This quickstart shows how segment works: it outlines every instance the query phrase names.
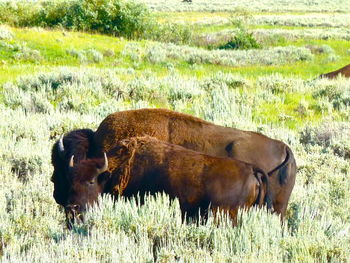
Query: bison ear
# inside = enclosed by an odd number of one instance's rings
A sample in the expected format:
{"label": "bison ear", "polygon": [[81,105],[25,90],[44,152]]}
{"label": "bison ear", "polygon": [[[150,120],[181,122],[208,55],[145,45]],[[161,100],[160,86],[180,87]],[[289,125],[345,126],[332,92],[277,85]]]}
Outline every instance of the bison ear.
{"label": "bison ear", "polygon": [[232,142],[228,144],[225,148],[226,152],[227,152],[227,156],[233,158],[233,152],[234,142]]}

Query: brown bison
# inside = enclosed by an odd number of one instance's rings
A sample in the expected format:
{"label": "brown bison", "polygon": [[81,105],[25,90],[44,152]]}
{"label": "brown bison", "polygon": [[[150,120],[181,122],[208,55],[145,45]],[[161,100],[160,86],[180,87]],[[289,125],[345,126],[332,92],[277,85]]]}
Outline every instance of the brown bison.
{"label": "brown bison", "polygon": [[126,138],[148,135],[167,142],[210,155],[221,157],[230,157],[253,165],[262,169],[270,175],[271,195],[274,210],[284,218],[290,195],[294,186],[296,174],[296,163],[292,152],[288,146],[280,141],[272,139],[259,133],[220,126],[211,123],[192,116],[164,109],[141,109],[127,111],[117,112],[106,117],[102,122],[95,133],[94,140],[96,155],[102,156],[102,152],[107,152],[114,148],[119,141]]}
{"label": "brown bison", "polygon": [[102,158],[90,159],[74,164],[74,156],[72,156],[69,166],[69,177],[72,178],[66,208],[67,217],[69,224],[80,217],[88,205],[97,201],[99,194],[108,193],[129,197],[138,193],[142,196],[147,192],[153,194],[157,192],[165,192],[172,198],[178,198],[183,216],[196,217],[201,211],[201,216],[206,216],[209,205],[214,211],[223,210],[228,212],[234,221],[239,208],[248,208],[255,204],[260,205],[269,204],[268,189],[268,176],[261,170],[249,164],[234,159],[211,156],[191,150],[147,136],[146,137],[132,138],[120,141],[119,145],[112,149]]}
{"label": "brown bison", "polygon": [[350,64],[349,64],[335,71],[320,75],[321,78],[324,78],[333,79],[340,75],[344,76],[342,77],[350,78]]}

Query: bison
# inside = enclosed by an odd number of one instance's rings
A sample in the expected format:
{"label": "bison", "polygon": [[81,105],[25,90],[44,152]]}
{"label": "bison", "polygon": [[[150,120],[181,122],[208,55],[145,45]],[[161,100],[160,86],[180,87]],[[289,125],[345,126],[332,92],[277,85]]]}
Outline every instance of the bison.
{"label": "bison", "polygon": [[135,138],[125,139],[101,158],[83,160],[75,165],[73,156],[71,157],[69,173],[72,182],[70,186],[66,210],[69,228],[75,220],[80,219],[87,206],[97,201],[98,197],[101,193],[110,193],[118,196],[122,195],[128,197],[133,196],[140,192],[141,197],[147,192],[153,194],[157,192],[165,192],[172,198],[178,198],[183,217],[196,217],[200,215],[206,217],[209,205],[214,212],[218,210],[227,211],[233,220],[236,220],[238,208],[248,208],[255,204],[259,205],[270,204],[269,198],[268,177],[264,171],[249,164],[231,158],[211,156],[191,150],[150,137],[146,136]]}
{"label": "bison", "polygon": [[295,183],[296,171],[296,163],[292,152],[288,146],[280,141],[272,139],[259,133],[219,126],[192,116],[164,109],[141,109],[114,113],[106,117],[102,122],[95,133],[90,130],[80,130],[71,132],[55,143],[52,152],[52,161],[54,168],[52,179],[55,188],[54,195],[57,202],[64,206],[67,201],[67,193],[70,183],[68,168],[70,157],[74,154],[75,165],[86,157],[102,157],[103,152],[108,152],[116,146],[120,140],[133,137],[149,135],[161,140],[203,153],[220,157],[231,157],[249,163],[266,171],[270,177],[271,197],[274,210],[284,218],[289,198]]}
{"label": "bison", "polygon": [[104,119],[95,133],[94,140],[96,155],[102,156],[102,152],[107,152],[113,148],[120,140],[127,138],[148,135],[167,142],[210,155],[221,157],[230,157],[253,165],[260,168],[268,173],[270,177],[271,195],[274,210],[284,218],[288,202],[295,182],[296,172],[296,163],[292,152],[288,146],[281,141],[275,140],[256,132],[242,130],[220,126],[186,114],[164,109],[140,109],[136,110],[124,111],[111,114]]}
{"label": "bison", "polygon": [[344,76],[342,77],[350,78],[350,64],[349,64],[335,71],[320,75],[321,78],[324,78],[333,79],[340,75]]}

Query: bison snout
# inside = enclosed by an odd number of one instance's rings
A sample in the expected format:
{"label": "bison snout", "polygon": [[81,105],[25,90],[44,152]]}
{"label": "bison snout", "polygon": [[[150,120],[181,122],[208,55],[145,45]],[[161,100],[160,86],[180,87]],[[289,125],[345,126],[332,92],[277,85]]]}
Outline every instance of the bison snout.
{"label": "bison snout", "polygon": [[65,208],[66,210],[71,211],[79,211],[80,207],[80,205],[76,204],[69,204],[71,205],[67,205]]}
{"label": "bison snout", "polygon": [[81,209],[81,206],[76,204],[70,204],[72,205],[68,205],[65,207],[66,217],[66,221],[68,229],[71,230],[73,227],[74,223],[82,223],[83,221],[83,217]]}

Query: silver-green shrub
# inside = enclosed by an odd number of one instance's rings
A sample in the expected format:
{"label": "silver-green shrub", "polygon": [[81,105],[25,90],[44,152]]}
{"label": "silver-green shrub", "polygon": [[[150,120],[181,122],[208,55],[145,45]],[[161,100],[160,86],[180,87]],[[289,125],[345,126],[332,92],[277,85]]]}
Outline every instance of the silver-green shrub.
{"label": "silver-green shrub", "polygon": [[274,74],[267,76],[259,77],[256,82],[257,87],[258,87],[264,90],[268,90],[272,92],[273,93],[286,93],[299,92],[305,90],[305,81],[304,81],[300,79],[284,77],[282,75],[278,74]]}
{"label": "silver-green shrub", "polygon": [[348,0],[341,0],[329,1],[315,0],[311,1],[305,0],[298,0],[292,1],[282,0],[277,2],[272,0],[254,0],[240,1],[220,0],[215,2],[208,0],[199,0],[188,3],[182,1],[172,0],[140,0],[153,9],[161,11],[204,11],[208,12],[221,11],[233,11],[239,8],[244,8],[249,10],[269,12],[322,12],[320,11],[329,12],[335,12],[344,13],[350,10]]}
{"label": "silver-green shrub", "polygon": [[161,63],[165,62],[166,58],[166,54],[165,54],[164,50],[157,46],[151,46],[150,48],[149,46],[145,52],[146,53],[145,56],[146,60],[153,64]]}
{"label": "silver-green shrub", "polygon": [[39,50],[32,49],[28,47],[27,47],[26,43],[18,43],[10,44],[4,41],[1,41],[1,36],[0,39],[0,47],[4,48],[6,51],[6,49],[12,52],[13,54],[12,56],[14,60],[19,61],[25,62],[29,61],[31,62],[38,63],[43,59]]}
{"label": "silver-green shrub", "polygon": [[[24,78],[4,86],[3,102],[0,106],[0,257],[2,262],[181,262],[346,262],[350,257],[350,204],[350,200],[349,128],[345,103],[338,108],[333,108],[333,100],[348,89],[347,79],[325,80],[306,80],[278,75],[262,76],[253,81],[236,74],[218,73],[202,78],[180,76],[175,72],[159,77],[150,71],[138,72],[132,69],[117,69],[113,70],[61,68],[54,71]],[[282,140],[290,145],[294,153],[298,167],[295,187],[292,194],[285,224],[281,225],[278,217],[257,209],[241,213],[238,226],[234,227],[224,214],[217,221],[210,215],[206,224],[200,225],[193,223],[182,223],[179,203],[161,194],[156,197],[147,197],[144,206],[137,205],[136,199],[113,201],[109,195],[101,197],[98,205],[89,210],[84,224],[75,226],[73,231],[66,231],[63,212],[52,197],[53,185],[50,181],[53,168],[50,163],[50,153],[52,145],[62,134],[74,129],[89,128],[95,130],[104,117],[112,112],[143,107],[166,107],[195,115],[218,124],[261,132],[273,138]],[[282,124],[265,123],[254,117],[254,111],[265,101],[282,102],[288,94],[314,94],[313,103],[325,108],[327,103],[332,103],[327,114],[344,118],[343,122],[331,119],[323,123],[306,124],[301,129],[292,130]],[[31,96],[37,95],[51,105],[45,110]],[[305,99],[298,102],[306,107],[309,102]]]}
{"label": "silver-green shrub", "polygon": [[277,36],[285,38],[286,40],[307,39],[321,39],[319,40],[337,39],[350,40],[350,36],[349,34],[350,30],[346,28],[331,28],[321,29],[317,28],[313,29],[293,29],[295,30],[283,29],[278,28],[276,29],[257,29],[251,30],[258,41],[263,42],[268,39],[272,36]]}
{"label": "silver-green shrub", "polygon": [[80,50],[71,49],[66,51],[67,53],[68,54],[76,58],[81,62],[79,63],[98,63],[102,61],[103,59],[103,54],[100,52],[94,49]]}
{"label": "silver-green shrub", "polygon": [[350,16],[347,14],[336,14],[338,15],[324,13],[322,14],[311,14],[305,13],[307,14],[288,15],[290,14],[276,15],[264,15],[266,14],[253,16],[250,20],[250,24],[261,25],[286,26],[301,27],[317,27],[332,28],[330,27],[339,28],[344,28],[349,27],[350,23]]}
{"label": "silver-green shrub", "polygon": [[307,126],[301,131],[300,138],[301,143],[306,146],[311,145],[318,145],[324,147],[325,151],[330,150],[335,154],[345,158],[350,158],[350,143],[349,139],[350,133],[350,127],[349,123],[345,122],[338,122],[330,121],[322,124],[322,126],[313,127]]}
{"label": "silver-green shrub", "polygon": [[328,100],[333,106],[333,108],[338,109],[344,108],[350,106],[350,83],[344,78],[340,77],[334,81],[330,81],[326,79],[318,80],[311,84],[314,84],[313,91],[313,97],[318,98],[324,98]]}
{"label": "silver-green shrub", "polygon": [[[279,47],[257,50],[208,50],[192,47],[158,43],[156,44],[152,44],[151,49],[157,49],[159,53],[162,57],[161,61],[164,62],[164,56],[169,59],[183,60],[190,64],[208,64],[232,66],[257,65],[278,65],[301,61],[309,61],[313,59],[313,55],[310,50],[306,48],[290,46],[286,47]],[[125,46],[125,47],[122,53],[125,57],[129,57],[133,61],[139,62],[145,58],[144,52],[145,54],[145,49],[139,44],[133,43]],[[146,57],[149,61],[149,54]]]}
{"label": "silver-green shrub", "polygon": [[0,26],[0,40],[9,40],[13,39],[14,36],[10,29],[8,29],[8,28],[4,26]]}

